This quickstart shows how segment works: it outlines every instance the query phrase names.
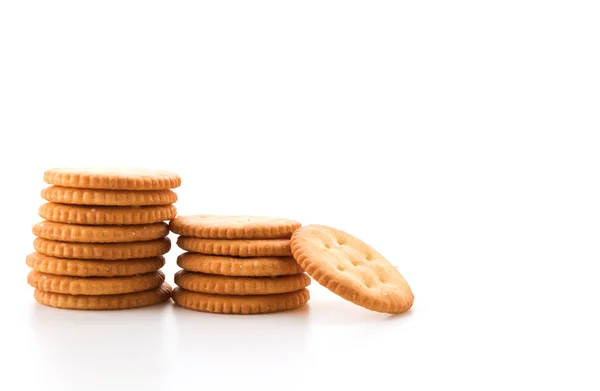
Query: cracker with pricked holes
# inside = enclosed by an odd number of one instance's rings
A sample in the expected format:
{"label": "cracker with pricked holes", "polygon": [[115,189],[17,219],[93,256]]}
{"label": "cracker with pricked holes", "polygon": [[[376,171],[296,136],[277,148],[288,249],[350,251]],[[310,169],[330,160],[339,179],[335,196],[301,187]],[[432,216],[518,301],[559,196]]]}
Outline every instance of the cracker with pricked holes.
{"label": "cracker with pricked holes", "polygon": [[245,257],[282,256],[291,256],[290,239],[273,239],[251,240],[232,240],[204,239],[184,236],[180,236],[177,242],[178,246],[187,251],[205,254]]}
{"label": "cracker with pricked holes", "polygon": [[289,310],[300,307],[306,303],[310,297],[309,291],[305,288],[294,292],[269,295],[246,296],[222,295],[192,292],[179,288],[175,288],[172,297],[175,303],[180,306],[189,309],[199,311],[216,313],[237,314],[253,314],[277,312]]}
{"label": "cracker with pricked holes", "polygon": [[39,211],[39,215],[43,218],[49,221],[72,224],[93,225],[133,225],[150,224],[172,219],[177,215],[177,208],[173,205],[139,206],[124,207],[126,206],[103,206],[71,205],[48,202],[40,206]]}
{"label": "cracker with pricked holes", "polygon": [[36,252],[28,255],[25,260],[28,266],[37,271],[56,275],[60,275],[84,277],[105,277],[130,276],[154,272],[164,266],[165,262],[164,257],[160,256],[150,258],[108,261],[96,260],[66,259],[53,257],[42,254]]}
{"label": "cracker with pricked holes", "polygon": [[294,230],[302,225],[298,222],[290,219],[255,216],[232,216],[210,215],[192,215],[190,216],[178,216],[170,221],[170,229],[174,232],[183,236],[187,236],[212,239],[267,239],[290,238]]}
{"label": "cracker with pricked holes", "polygon": [[181,179],[178,174],[162,170],[154,170],[130,168],[56,168],[48,170],[44,173],[44,181],[50,184],[68,187],[94,189],[149,190],[154,190],[175,188],[181,185]]}
{"label": "cracker with pricked holes", "polygon": [[142,225],[118,226],[94,226],[69,224],[46,221],[42,221],[34,225],[32,229],[34,235],[45,239],[70,242],[87,243],[117,243],[141,241],[145,241],[157,239],[167,236],[169,232],[168,225],[164,223],[158,223]]}
{"label": "cracker with pricked holes", "polygon": [[110,310],[127,309],[145,307],[165,302],[170,298],[172,290],[168,283],[163,283],[160,287],[140,292],[111,295],[73,295],[51,292],[47,292],[39,289],[35,289],[34,294],[35,299],[40,303],[52,307],[68,309],[91,310]]}
{"label": "cracker with pricked holes", "polygon": [[296,230],[292,236],[291,243],[292,251],[296,260],[305,271],[319,283],[338,295],[356,304],[375,311],[389,313],[401,313],[410,309],[413,303],[414,297],[409,285],[395,267],[380,254],[361,240],[345,232],[330,227],[317,225],[310,225]]}
{"label": "cracker with pricked holes", "polygon": [[51,186],[42,190],[41,196],[48,201],[57,203],[81,205],[120,206],[137,206],[160,205],[168,205],[177,201],[177,194],[170,190],[156,190],[144,191],[122,190],[88,189],[84,189],[55,186]]}
{"label": "cracker with pricked holes", "polygon": [[44,291],[51,292],[74,295],[110,295],[115,294],[130,293],[152,289],[161,286],[165,279],[164,274],[160,271],[134,276],[110,277],[82,277],[64,276],[48,274],[36,271],[31,271],[27,278],[28,283],[33,287]]}
{"label": "cracker with pricked holes", "polygon": [[300,274],[303,270],[292,257],[260,257],[246,258],[226,256],[210,255],[186,252],[178,256],[177,263],[181,268],[188,271],[229,276],[241,276],[270,277],[286,275]]}
{"label": "cracker with pricked holes", "polygon": [[166,238],[142,242],[118,243],[75,243],[54,241],[40,238],[34,239],[34,247],[37,252],[47,255],[59,258],[93,259],[114,260],[155,257],[166,253],[170,250],[171,244],[170,239]]}
{"label": "cracker with pricked holes", "polygon": [[175,275],[175,284],[186,290],[195,292],[232,295],[259,295],[285,293],[296,291],[306,287],[310,284],[310,277],[304,273],[289,276],[269,277],[249,277],[227,276],[206,274],[180,270]]}

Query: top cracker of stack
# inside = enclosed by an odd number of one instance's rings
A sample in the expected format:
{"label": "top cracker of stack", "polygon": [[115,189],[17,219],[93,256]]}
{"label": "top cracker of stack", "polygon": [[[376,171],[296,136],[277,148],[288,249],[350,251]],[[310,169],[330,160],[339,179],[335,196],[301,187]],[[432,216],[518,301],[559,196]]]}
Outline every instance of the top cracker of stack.
{"label": "top cracker of stack", "polygon": [[27,264],[34,269],[28,277],[28,282],[36,288],[34,296],[40,303],[56,307],[79,309],[118,309],[140,307],[164,302],[170,297],[171,289],[164,281],[164,274],[158,270],[166,263],[161,255],[169,251],[171,244],[168,238],[168,227],[163,221],[176,217],[176,208],[172,205],[177,199],[177,195],[170,189],[178,187],[181,183],[180,176],[166,171],[134,169],[83,169],[52,169],[45,172],[43,180],[52,185],[42,190],[42,197],[49,202],[40,207],[39,213],[45,220],[33,226],[33,232],[38,238],[33,242],[36,252],[27,256]]}

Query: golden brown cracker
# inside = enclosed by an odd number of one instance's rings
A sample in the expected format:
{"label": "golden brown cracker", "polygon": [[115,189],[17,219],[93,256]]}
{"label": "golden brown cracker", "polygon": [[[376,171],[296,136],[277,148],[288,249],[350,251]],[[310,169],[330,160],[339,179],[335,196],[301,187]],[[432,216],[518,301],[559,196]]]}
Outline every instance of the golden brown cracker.
{"label": "golden brown cracker", "polygon": [[175,275],[175,284],[186,290],[196,292],[216,294],[235,295],[261,295],[285,293],[296,291],[306,287],[310,284],[310,277],[304,273],[289,276],[271,277],[249,277],[225,276],[210,274],[206,274],[180,270]]}
{"label": "golden brown cracker", "polygon": [[187,252],[180,255],[177,259],[177,264],[185,270],[202,273],[223,275],[230,276],[243,276],[270,277],[286,275],[300,274],[303,270],[292,257],[261,257],[245,258],[225,256],[211,255]]}
{"label": "golden brown cracker", "polygon": [[53,257],[42,254],[36,252],[28,255],[25,260],[28,266],[37,271],[51,274],[84,277],[105,277],[130,276],[154,272],[164,266],[166,260],[161,256],[141,259],[119,260],[108,261],[94,260],[66,259]]}
{"label": "golden brown cracker", "polygon": [[44,173],[44,180],[49,184],[67,187],[94,189],[149,190],[167,189],[179,187],[181,183],[181,179],[178,174],[162,170],[153,170],[130,168],[56,168],[48,170]]}
{"label": "golden brown cracker", "polygon": [[165,279],[164,274],[160,271],[134,276],[110,277],[79,277],[55,275],[39,272],[34,270],[30,272],[27,278],[28,283],[34,288],[49,292],[53,292],[74,295],[109,295],[126,293],[130,293],[152,289],[161,286]]}
{"label": "golden brown cracker", "polygon": [[34,225],[32,229],[34,235],[45,239],[70,242],[87,243],[117,243],[143,241],[158,239],[167,236],[169,232],[168,225],[164,223],[158,223],[142,225],[118,226],[104,226],[82,225],[69,224],[47,221],[43,221]]}
{"label": "golden brown cracker", "polygon": [[414,297],[409,285],[395,267],[380,254],[361,240],[345,232],[330,227],[317,225],[311,225],[295,230],[291,240],[291,246],[295,259],[306,272],[319,283],[338,295],[356,304],[375,311],[390,313],[401,313],[410,309],[413,303]]}
{"label": "golden brown cracker", "polygon": [[71,205],[48,202],[40,206],[39,211],[39,215],[43,218],[49,221],[72,224],[91,225],[133,225],[150,224],[172,219],[177,215],[177,208],[173,205],[141,206],[123,207],[125,206],[103,206]]}
{"label": "golden brown cracker", "polygon": [[216,239],[265,239],[290,238],[294,230],[302,225],[298,222],[290,219],[255,216],[230,216],[208,215],[192,215],[188,216],[178,216],[170,221],[170,229],[174,232],[183,236]]}
{"label": "golden brown cracker", "polygon": [[172,298],[176,304],[182,307],[193,310],[216,313],[237,314],[253,314],[266,313],[290,310],[304,305],[309,300],[310,296],[308,289],[302,289],[294,292],[269,295],[247,296],[222,295],[192,292],[178,288],[173,291]]}
{"label": "golden brown cracker", "polygon": [[157,256],[167,253],[170,249],[171,243],[168,238],[164,238],[151,241],[123,243],[75,243],[54,241],[40,238],[34,239],[34,247],[37,252],[47,255],[59,258],[92,259],[117,260],[139,258],[145,258]]}
{"label": "golden brown cracker", "polygon": [[159,190],[143,191],[121,190],[89,189],[72,188],[56,186],[51,186],[42,190],[41,197],[48,201],[58,203],[80,205],[117,206],[138,206],[161,205],[168,205],[177,201],[177,194],[170,190]]}
{"label": "golden brown cracker", "polygon": [[204,239],[184,236],[180,236],[177,242],[178,246],[183,249],[188,251],[206,254],[245,257],[282,256],[291,256],[290,240],[286,239],[243,240],[232,240]]}
{"label": "golden brown cracker", "polygon": [[39,289],[35,289],[34,296],[37,301],[42,304],[53,307],[68,309],[91,310],[112,310],[137,308],[149,306],[165,302],[170,298],[172,290],[168,283],[163,283],[160,287],[145,291],[130,293],[111,295],[73,295],[51,292],[47,292]]}

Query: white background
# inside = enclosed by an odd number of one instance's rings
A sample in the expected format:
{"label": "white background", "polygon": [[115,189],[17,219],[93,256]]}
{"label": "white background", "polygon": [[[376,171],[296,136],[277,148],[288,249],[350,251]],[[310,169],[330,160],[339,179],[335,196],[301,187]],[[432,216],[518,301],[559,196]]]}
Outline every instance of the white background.
{"label": "white background", "polygon": [[[600,231],[600,9],[596,1],[427,1],[407,2],[365,1],[56,1],[0,1],[0,119],[2,178],[2,320],[0,324],[2,388],[58,390],[179,389],[357,389],[414,390],[599,389],[600,343],[599,237]],[[31,225],[36,222],[44,169],[65,166],[128,166],[169,169],[182,175],[178,206],[181,214],[205,213],[273,215],[334,226],[364,239],[397,265],[414,290],[416,301],[411,312],[395,318],[356,307],[312,282],[310,305],[288,313],[251,317],[210,315],[167,306],[108,313],[57,310],[36,304],[26,280],[25,256],[32,251]],[[171,283],[178,248],[168,253],[165,271]]]}

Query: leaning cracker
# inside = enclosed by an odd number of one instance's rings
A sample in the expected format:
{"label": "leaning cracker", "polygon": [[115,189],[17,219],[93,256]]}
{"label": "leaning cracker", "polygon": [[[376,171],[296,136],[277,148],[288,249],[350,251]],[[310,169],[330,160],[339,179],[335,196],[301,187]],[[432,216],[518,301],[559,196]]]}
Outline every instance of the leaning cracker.
{"label": "leaning cracker", "polygon": [[196,292],[217,294],[238,295],[263,295],[285,293],[296,291],[306,287],[310,284],[310,277],[304,273],[289,276],[273,277],[240,277],[224,276],[199,273],[180,270],[175,275],[175,284],[186,290]]}
{"label": "leaning cracker", "polygon": [[48,306],[60,308],[86,310],[111,310],[137,308],[149,306],[165,302],[170,298],[172,289],[167,283],[163,283],[160,287],[145,291],[140,292],[110,295],[98,295],[94,296],[78,295],[71,295],[44,291],[39,289],[35,290],[34,295],[35,299],[40,303]]}
{"label": "leaning cracker", "polygon": [[411,308],[414,298],[413,294],[408,284],[396,268],[379,253],[359,239],[345,232],[330,227],[317,225],[310,225],[299,229],[292,235],[291,244],[294,257],[303,269],[322,285],[347,300],[374,311],[390,313],[402,313]]}
{"label": "leaning cracker", "polygon": [[178,174],[162,170],[154,170],[127,168],[56,168],[48,170],[44,173],[44,181],[50,184],[68,187],[81,188],[139,190],[152,190],[176,188],[181,185],[181,179]]}
{"label": "leaning cracker", "polygon": [[203,238],[222,239],[261,239],[290,238],[294,230],[302,225],[298,222],[290,219],[265,217],[259,216],[230,216],[208,215],[193,215],[189,216],[178,216],[170,222],[170,229],[174,232],[181,235]]}
{"label": "leaning cracker", "polygon": [[44,221],[34,225],[32,230],[34,235],[46,239],[70,242],[89,243],[117,243],[141,241],[145,241],[157,239],[167,236],[169,232],[168,225],[164,223],[158,223],[143,225],[119,226],[95,226],[68,224]]}
{"label": "leaning cracker", "polygon": [[154,272],[164,266],[166,260],[161,256],[141,259],[119,260],[110,261],[92,260],[68,259],[57,258],[38,253],[31,253],[26,258],[26,262],[28,266],[37,271],[57,275],[62,275],[84,277],[105,277],[130,276]]}
{"label": "leaning cracker", "polygon": [[142,206],[137,207],[101,206],[71,205],[48,202],[40,206],[39,211],[39,215],[46,220],[50,221],[73,224],[92,225],[134,225],[149,224],[169,220],[175,217],[177,213],[176,207],[172,205]]}
{"label": "leaning cracker", "polygon": [[177,264],[185,270],[202,273],[223,275],[230,276],[242,276],[271,277],[285,275],[291,275],[301,273],[303,270],[292,257],[264,257],[244,258],[201,254],[188,252],[180,255],[177,259]]}
{"label": "leaning cracker", "polygon": [[254,240],[230,240],[204,239],[184,236],[180,236],[177,242],[178,246],[183,249],[192,252],[207,254],[246,257],[281,256],[291,256],[290,240],[286,239]]}
{"label": "leaning cracker", "polygon": [[152,289],[161,286],[165,279],[164,274],[160,271],[135,276],[113,277],[82,277],[64,276],[48,274],[35,271],[31,271],[27,278],[28,283],[33,287],[44,291],[74,295],[110,295],[115,294],[130,293]]}
{"label": "leaning cracker", "polygon": [[310,296],[308,289],[302,289],[294,292],[270,295],[246,296],[222,295],[192,292],[179,288],[175,288],[172,297],[176,304],[182,307],[193,310],[216,313],[239,314],[253,314],[266,313],[290,310],[304,305],[309,300]]}
{"label": "leaning cracker", "polygon": [[34,247],[37,252],[47,255],[60,258],[96,259],[111,260],[116,260],[138,258],[145,258],[157,256],[167,253],[170,249],[171,243],[169,239],[165,238],[151,241],[123,243],[79,243],[61,242],[38,238],[34,240]]}
{"label": "leaning cracker", "polygon": [[157,190],[143,191],[121,190],[87,189],[71,188],[56,186],[51,186],[42,190],[41,196],[48,201],[57,203],[81,205],[120,206],[137,206],[160,205],[166,205],[171,204],[177,201],[177,194],[170,190]]}

